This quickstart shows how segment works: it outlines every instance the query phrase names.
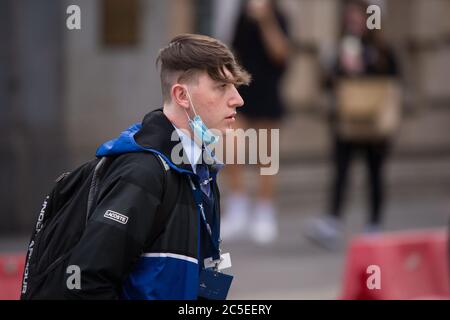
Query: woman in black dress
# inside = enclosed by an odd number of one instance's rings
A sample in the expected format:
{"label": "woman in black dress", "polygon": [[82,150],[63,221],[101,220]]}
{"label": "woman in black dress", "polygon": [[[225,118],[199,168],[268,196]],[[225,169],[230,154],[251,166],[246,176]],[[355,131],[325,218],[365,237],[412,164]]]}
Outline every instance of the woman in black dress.
{"label": "woman in black dress", "polygon": [[[261,0],[250,0],[244,2],[238,19],[232,46],[239,61],[252,76],[252,84],[239,90],[245,102],[244,107],[239,109],[235,128],[250,129],[279,129],[279,124],[284,112],[284,108],[280,96],[279,86],[289,57],[290,49],[287,33],[287,24],[275,1]],[[222,224],[222,238],[236,239],[244,235],[249,234],[255,242],[263,244],[272,242],[278,234],[276,213],[274,202],[274,175],[259,175],[257,197],[254,207],[250,209],[250,201],[244,186],[242,165],[231,165],[226,167],[228,182],[231,192],[226,202],[226,210]],[[268,132],[268,148],[270,151],[270,132]],[[249,211],[253,212],[253,217],[249,216]]]}

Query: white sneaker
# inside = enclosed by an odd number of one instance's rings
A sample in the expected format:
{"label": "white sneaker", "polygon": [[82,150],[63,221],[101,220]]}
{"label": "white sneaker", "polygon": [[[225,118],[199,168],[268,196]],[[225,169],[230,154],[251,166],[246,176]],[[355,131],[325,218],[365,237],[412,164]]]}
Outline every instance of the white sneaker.
{"label": "white sneaker", "polygon": [[306,227],[305,234],[308,239],[325,248],[331,250],[336,250],[339,246],[342,239],[342,229],[341,224],[336,218],[332,217],[326,217],[322,218],[318,218],[311,220],[306,223]]}
{"label": "white sneaker", "polygon": [[278,236],[278,224],[275,207],[271,201],[258,201],[255,207],[255,212],[254,216],[250,225],[250,235],[253,241],[261,245],[266,245],[275,241]]}
{"label": "white sneaker", "polygon": [[248,231],[249,210],[249,206],[250,202],[248,196],[244,194],[236,193],[231,195],[226,199],[225,208],[225,213],[221,221],[221,236],[222,240],[230,241],[243,239],[246,235]]}

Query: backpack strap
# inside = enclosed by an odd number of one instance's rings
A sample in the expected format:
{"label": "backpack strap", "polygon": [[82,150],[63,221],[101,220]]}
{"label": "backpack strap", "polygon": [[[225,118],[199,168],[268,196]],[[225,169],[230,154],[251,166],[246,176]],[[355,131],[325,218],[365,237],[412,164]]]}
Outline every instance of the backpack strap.
{"label": "backpack strap", "polygon": [[87,225],[89,219],[92,213],[93,209],[93,204],[96,202],[98,193],[98,188],[102,177],[107,168],[112,161],[112,157],[102,157],[95,167],[91,181],[88,197],[86,217],[85,225]]}
{"label": "backpack strap", "polygon": [[157,213],[155,217],[155,221],[152,228],[147,244],[152,244],[159,236],[164,230],[170,217],[173,210],[176,204],[176,197],[178,193],[175,185],[173,176],[174,172],[171,172],[170,167],[164,158],[157,154],[154,154],[159,161],[164,172],[163,193],[160,208]]}

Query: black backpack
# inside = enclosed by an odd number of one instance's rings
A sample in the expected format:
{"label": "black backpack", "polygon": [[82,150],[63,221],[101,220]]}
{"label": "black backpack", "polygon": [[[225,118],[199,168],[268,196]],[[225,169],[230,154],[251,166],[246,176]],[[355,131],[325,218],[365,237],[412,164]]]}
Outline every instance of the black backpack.
{"label": "black backpack", "polygon": [[[28,248],[22,282],[21,293],[21,300],[36,299],[41,299],[40,291],[51,281],[63,281],[63,277],[67,267],[66,262],[72,251],[81,238],[91,215],[95,208],[96,199],[101,179],[115,157],[104,157],[89,161],[72,172],[62,174],[55,182],[54,186],[49,195],[46,196],[39,214]],[[175,195],[170,192],[164,192],[161,208],[156,215],[156,220],[150,235],[150,241],[154,241],[164,229],[170,213],[173,209],[175,202]],[[168,172],[170,168],[161,156],[152,154],[158,158],[164,172],[164,190],[168,190],[168,184],[175,183]]]}

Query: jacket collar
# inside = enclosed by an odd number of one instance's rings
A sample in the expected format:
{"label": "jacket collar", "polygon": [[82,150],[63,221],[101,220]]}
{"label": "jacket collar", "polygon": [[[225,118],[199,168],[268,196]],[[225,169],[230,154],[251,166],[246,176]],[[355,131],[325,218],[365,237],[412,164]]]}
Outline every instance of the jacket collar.
{"label": "jacket collar", "polygon": [[[163,156],[170,162],[171,167],[194,174],[193,171],[190,160],[187,156],[182,144],[181,139],[174,126],[163,112],[162,108],[160,108],[147,114],[142,121],[142,125],[139,131],[134,134],[134,139],[137,144],[143,148],[155,150]],[[224,165],[216,160],[214,157],[209,154],[209,149],[207,149],[206,154],[201,154],[208,159],[208,163],[213,163],[209,167],[213,177],[215,178],[218,172]],[[181,164],[175,164],[172,160],[172,154],[173,150],[182,154],[182,160]]]}
{"label": "jacket collar", "polygon": [[159,151],[167,159],[171,162],[171,164],[181,169],[192,172],[192,168],[184,150],[182,152],[183,160],[181,164],[173,164],[171,153],[181,142],[180,138],[173,125],[165,115],[163,112],[162,108],[161,108],[146,114],[142,122],[142,127],[134,136],[136,143],[145,148]]}

